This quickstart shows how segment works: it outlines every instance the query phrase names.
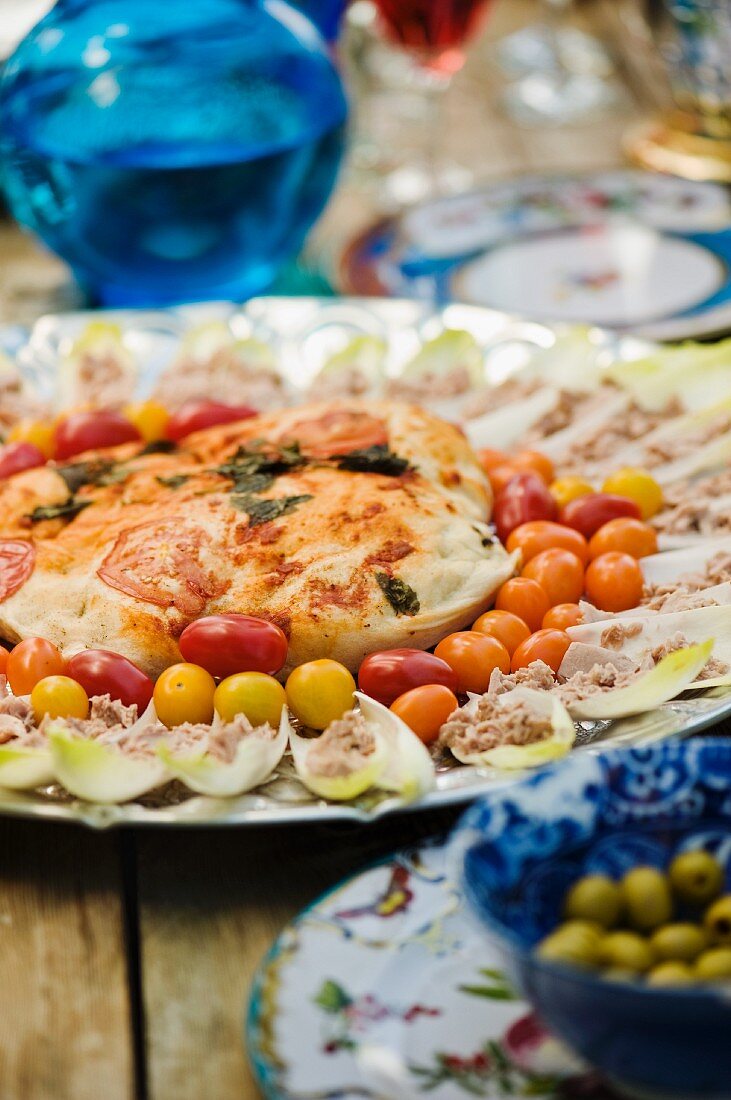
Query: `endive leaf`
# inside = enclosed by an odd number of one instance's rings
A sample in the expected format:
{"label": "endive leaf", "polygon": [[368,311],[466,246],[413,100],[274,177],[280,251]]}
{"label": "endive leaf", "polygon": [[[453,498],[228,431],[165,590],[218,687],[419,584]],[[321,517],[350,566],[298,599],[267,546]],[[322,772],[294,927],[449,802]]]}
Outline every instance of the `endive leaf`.
{"label": "endive leaf", "polygon": [[559,399],[558,390],[547,386],[525,398],[500,407],[481,416],[464,421],[462,426],[472,447],[476,449],[487,447],[499,449],[507,449],[519,439],[531,426],[556,407]]}
{"label": "endive leaf", "polygon": [[373,383],[380,381],[384,374],[388,345],[382,338],[366,334],[355,337],[342,349],[328,358],[318,373],[318,378],[344,370],[356,369],[368,380]]}
{"label": "endive leaf", "polygon": [[653,468],[651,472],[656,481],[662,486],[671,484],[707,472],[726,467],[731,461],[731,432],[727,432],[719,437],[713,439],[684,456]]}
{"label": "endive leaf", "polygon": [[684,691],[696,678],[708,661],[713,650],[713,639],[703,643],[674,651],[664,657],[651,671],[639,674],[629,685],[599,692],[584,700],[568,704],[571,715],[578,719],[617,719],[650,711]]}
{"label": "endive leaf", "polygon": [[542,716],[549,717],[553,731],[551,736],[541,741],[525,745],[505,745],[475,753],[461,753],[456,745],[450,749],[457,759],[466,764],[482,764],[501,769],[509,770],[536,767],[562,757],[571,749],[576,737],[574,724],[566,708],[558,697],[548,692],[541,692],[526,688],[519,687],[496,698],[496,703],[508,711],[511,702],[525,701]]}
{"label": "endive leaf", "polygon": [[253,789],[269,778],[279,763],[287,746],[289,730],[289,724],[284,710],[276,738],[271,739],[251,734],[243,736],[238,744],[233,762],[225,763],[209,753],[199,752],[190,754],[174,753],[164,741],[157,749],[157,754],[172,776],[180,780],[193,791],[214,797],[231,797]]}
{"label": "endive leaf", "polygon": [[458,368],[466,369],[473,386],[478,386],[484,383],[484,355],[475,337],[465,330],[448,329],[426,342],[416,354],[404,367],[401,377],[412,380],[426,374],[438,376],[445,375]]}
{"label": "endive leaf", "polygon": [[14,748],[8,744],[0,746],[0,786],[8,789],[21,790],[29,790],[52,783],[55,777],[52,755],[49,748]]}
{"label": "endive leaf", "polygon": [[[56,777],[71,794],[88,801],[104,803],[117,803],[133,799],[169,780],[169,774],[163,762],[153,754],[135,756],[125,752],[115,744],[81,737],[61,718],[48,724],[47,732]],[[155,723],[156,716],[152,702],[141,717],[124,733],[126,738],[133,739],[137,731]]]}
{"label": "endive leaf", "polygon": [[640,406],[649,411],[661,411],[673,397],[680,396],[685,407],[691,410],[702,408],[707,402],[709,393],[719,397],[731,394],[731,338],[718,343],[705,345],[690,342],[676,347],[663,348],[645,358],[629,363],[617,363],[607,368],[607,375],[629,392]]}
{"label": "endive leaf", "polygon": [[[640,616],[619,615],[612,620],[613,625],[635,625],[639,622],[643,625],[640,633],[623,639],[619,652],[635,658],[640,662],[642,657],[678,633],[682,634],[689,645],[715,639],[713,655],[720,660],[731,665],[731,606],[710,605],[685,611],[672,612],[665,614],[648,613]],[[608,628],[606,620],[569,627],[567,631],[572,641],[600,645],[603,632]]]}
{"label": "endive leaf", "polygon": [[551,434],[540,441],[540,451],[556,462],[569,460],[573,446],[591,435],[599,432],[603,426],[622,416],[631,401],[624,393],[617,393],[607,390],[603,400],[597,402],[596,407],[577,416],[567,427]]}
{"label": "endive leaf", "polygon": [[386,766],[376,782],[380,788],[397,792],[407,800],[413,800],[420,797],[435,785],[435,768],[431,755],[424,744],[416,735],[393,711],[360,692],[356,692],[355,696],[359,703],[365,721],[376,726],[387,743],[389,758]]}
{"label": "endive leaf", "polygon": [[669,419],[641,438],[619,449],[612,457],[616,466],[645,466],[650,462],[652,475],[663,484],[702,472],[722,463],[731,451],[731,432],[727,429],[719,432],[705,443],[696,446],[685,456],[657,465],[652,465],[650,457],[656,444],[668,445],[688,437],[694,438],[699,430],[703,430],[720,418],[731,416],[731,397],[727,397],[697,411]]}
{"label": "endive leaf", "polygon": [[645,582],[652,585],[664,585],[676,582],[689,575],[705,572],[709,563],[718,553],[726,551],[731,552],[731,537],[715,539],[705,539],[686,548],[666,551],[644,557],[639,562]]}
{"label": "endive leaf", "polygon": [[380,732],[374,729],[375,751],[368,756],[364,764],[346,775],[331,776],[320,774],[314,771],[310,763],[312,747],[317,744],[318,738],[308,739],[297,734],[287,719],[290,747],[296,772],[302,784],[319,797],[335,801],[345,801],[353,799],[376,784],[388,764],[390,755],[387,742]]}

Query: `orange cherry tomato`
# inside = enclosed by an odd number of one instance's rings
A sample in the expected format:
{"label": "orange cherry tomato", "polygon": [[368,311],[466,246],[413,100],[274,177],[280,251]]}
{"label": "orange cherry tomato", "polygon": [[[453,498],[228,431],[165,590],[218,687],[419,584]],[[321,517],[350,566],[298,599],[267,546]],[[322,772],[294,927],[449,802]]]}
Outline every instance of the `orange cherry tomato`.
{"label": "orange cherry tomato", "polygon": [[510,672],[510,656],[505,646],[494,637],[475,631],[464,631],[451,634],[441,641],[434,650],[434,655],[443,660],[451,667],[457,676],[458,682],[457,691],[464,692],[484,693],[487,689],[492,672],[496,668],[505,673]]}
{"label": "orange cherry tomato", "polygon": [[547,485],[553,481],[554,475],[553,463],[547,455],[534,450],[523,450],[510,457],[509,462],[520,470],[533,472],[539,475]]}
{"label": "orange cherry tomato", "polygon": [[572,551],[585,564],[589,557],[588,543],[581,533],[564,525],[547,520],[534,520],[522,524],[513,530],[507,538],[506,547],[509,552],[521,550],[523,566],[538,554],[547,549],[558,547]]}
{"label": "orange cherry tomato", "polygon": [[636,559],[625,553],[613,551],[599,555],[588,566],[585,577],[585,588],[588,599],[600,610],[615,612],[625,611],[637,606],[642,598],[643,588],[643,577],[641,569]]}
{"label": "orange cherry tomato", "polygon": [[507,462],[493,466],[487,472],[494,496],[500,493],[505,487],[517,474],[521,472],[518,468]]}
{"label": "orange cherry tomato", "polygon": [[22,641],[8,654],[6,672],[9,684],[15,695],[29,695],[37,683],[46,677],[65,674],[65,662],[58,648],[51,642],[39,637],[32,637]]}
{"label": "orange cherry tomato", "polygon": [[7,660],[9,655],[9,651],[0,645],[0,675],[5,675],[7,667]]}
{"label": "orange cherry tomato", "polygon": [[583,614],[578,604],[574,603],[563,603],[552,607],[543,618],[542,626],[545,630],[550,628],[565,631],[568,627],[580,624],[583,620]]}
{"label": "orange cherry tomato", "polygon": [[517,577],[506,581],[498,591],[495,606],[497,610],[508,611],[524,621],[532,632],[540,628],[543,618],[550,606],[548,596],[542,587],[534,580],[524,577]]}
{"label": "orange cherry tomato", "polygon": [[438,737],[441,727],[459,705],[457,698],[451,690],[444,685],[434,684],[414,688],[398,697],[391,705],[390,709],[409,726],[416,735],[426,744],[433,742]]}
{"label": "orange cherry tomato", "polygon": [[584,565],[578,556],[571,551],[558,547],[554,547],[545,550],[533,557],[524,567],[521,575],[535,581],[545,590],[551,607],[563,603],[577,603],[584,591]]}
{"label": "orange cherry tomato", "polygon": [[494,637],[503,644],[511,656],[517,646],[529,636],[531,632],[527,624],[515,614],[504,610],[491,610],[479,617],[472,626],[472,630]]}
{"label": "orange cherry tomato", "polygon": [[589,553],[592,560],[602,554],[613,551],[627,553],[632,557],[638,559],[658,552],[658,542],[655,530],[640,520],[628,517],[622,517],[611,520],[603,525],[592,537],[589,544]]}
{"label": "orange cherry tomato", "polygon": [[476,452],[478,460],[484,471],[489,474],[492,469],[496,466],[505,464],[510,462],[508,455],[502,451],[490,448],[482,448]]}
{"label": "orange cherry tomato", "polygon": [[535,661],[544,661],[556,674],[571,642],[570,638],[564,631],[555,629],[541,629],[532,634],[529,638],[518,647],[512,657],[511,670],[514,672],[529,665]]}

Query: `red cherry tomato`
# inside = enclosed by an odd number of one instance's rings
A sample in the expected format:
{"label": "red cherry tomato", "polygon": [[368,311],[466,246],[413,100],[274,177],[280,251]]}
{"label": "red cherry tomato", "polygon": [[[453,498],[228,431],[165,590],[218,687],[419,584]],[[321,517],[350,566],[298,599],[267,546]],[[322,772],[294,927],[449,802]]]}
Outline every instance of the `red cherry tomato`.
{"label": "red cherry tomato", "polygon": [[526,472],[514,475],[498,494],[494,503],[493,517],[499,538],[504,542],[515,528],[527,522],[537,520],[554,520],[557,511],[555,501],[549,492],[543,480],[536,473]]}
{"label": "red cherry tomato", "polygon": [[64,460],[86,451],[110,447],[129,442],[139,441],[141,437],[136,427],[122,415],[112,410],[98,410],[71,413],[57,423],[55,430],[55,455],[58,460]]}
{"label": "red cherry tomato", "polygon": [[82,686],[89,697],[108,694],[113,700],[118,700],[125,706],[137,705],[139,714],[143,712],[151,700],[154,685],[151,679],[130,660],[119,654],[109,651],[100,649],[83,651],[72,656],[67,663],[68,675]]}
{"label": "red cherry tomato", "polygon": [[591,539],[597,530],[610,520],[621,517],[641,518],[640,508],[637,503],[627,498],[605,493],[593,493],[580,496],[566,504],[561,510],[559,519],[561,523],[578,531],[587,539]]}
{"label": "red cherry tomato", "polygon": [[9,477],[24,470],[30,469],[46,464],[46,458],[36,445],[26,442],[12,442],[0,448],[0,479]]}
{"label": "red cherry tomato", "polygon": [[257,410],[248,405],[230,405],[206,399],[191,399],[183,404],[177,411],[171,415],[165,430],[166,437],[176,442],[196,431],[214,426],[226,424],[250,418],[257,415]]}
{"label": "red cherry tomato", "polygon": [[14,695],[28,695],[38,682],[48,676],[63,675],[66,671],[65,663],[59,649],[51,642],[39,637],[32,637],[21,641],[8,655],[6,669],[7,678]]}
{"label": "red cherry tomato", "polygon": [[475,631],[461,631],[449,635],[438,644],[435,650],[435,655],[445,661],[454,671],[458,678],[458,692],[486,693],[493,670],[497,668],[504,673],[510,672],[510,655],[506,647],[495,637]]}
{"label": "red cherry tomato", "polygon": [[396,699],[392,704],[390,709],[401,718],[424,743],[431,743],[438,737],[441,727],[459,705],[456,696],[444,685],[425,685],[412,689]]}
{"label": "red cherry tomato", "polygon": [[389,707],[397,698],[413,688],[428,684],[442,684],[456,694],[458,681],[456,674],[445,661],[430,653],[414,649],[402,648],[375,653],[366,657],[359,668],[358,679],[360,690]]}
{"label": "red cherry tomato", "polygon": [[511,668],[513,672],[525,667],[536,661],[541,660],[557,673],[565,654],[571,643],[571,639],[565,631],[554,629],[542,629],[537,631],[518,647],[512,657]]}
{"label": "red cherry tomato", "polygon": [[215,677],[224,678],[242,672],[259,672],[273,675],[283,667],[287,657],[288,643],[286,636],[276,624],[260,618],[239,614],[222,614],[204,617],[188,625],[183,631],[179,640],[179,648],[186,662],[199,665]]}

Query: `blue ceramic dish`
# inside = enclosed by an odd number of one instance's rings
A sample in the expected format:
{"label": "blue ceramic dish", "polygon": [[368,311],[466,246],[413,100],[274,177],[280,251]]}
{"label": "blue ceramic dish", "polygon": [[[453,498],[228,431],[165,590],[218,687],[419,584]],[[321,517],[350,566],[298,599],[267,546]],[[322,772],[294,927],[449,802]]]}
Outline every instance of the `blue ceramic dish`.
{"label": "blue ceramic dish", "polygon": [[568,886],[584,873],[603,872],[618,877],[638,862],[665,868],[676,852],[701,846],[712,852],[726,868],[727,887],[731,886],[731,738],[706,738],[683,743],[664,743],[649,748],[611,751],[601,756],[579,753],[475,804],[457,826],[454,843],[466,896],[490,936],[501,946],[513,978],[552,1030],[589,1062],[632,1095],[655,1098],[728,1100],[731,1095],[731,993],[727,988],[653,989],[634,983],[610,983],[590,974],[538,959],[533,949],[538,941],[559,922],[562,899]]}

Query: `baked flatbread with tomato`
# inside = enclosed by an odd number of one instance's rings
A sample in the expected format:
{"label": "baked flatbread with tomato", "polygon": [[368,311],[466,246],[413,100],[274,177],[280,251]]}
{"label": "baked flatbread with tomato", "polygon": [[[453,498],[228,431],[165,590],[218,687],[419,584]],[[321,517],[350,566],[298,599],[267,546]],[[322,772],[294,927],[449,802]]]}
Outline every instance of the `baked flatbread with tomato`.
{"label": "baked flatbread with tomato", "polygon": [[10,641],[41,634],[70,654],[86,647],[103,647],[125,654],[153,675],[181,658],[176,641],[186,624],[203,615],[233,611],[263,616],[280,624],[291,640],[288,668],[312,658],[333,657],[355,670],[367,652],[399,646],[429,647],[449,631],[468,624],[487,607],[496,588],[513,573],[513,563],[485,525],[491,506],[489,485],[460,431],[416,407],[393,402],[353,402],[293,408],[196,433],[167,454],[133,444],[85,455],[67,465],[29,470],[6,481],[0,491],[0,632]]}

